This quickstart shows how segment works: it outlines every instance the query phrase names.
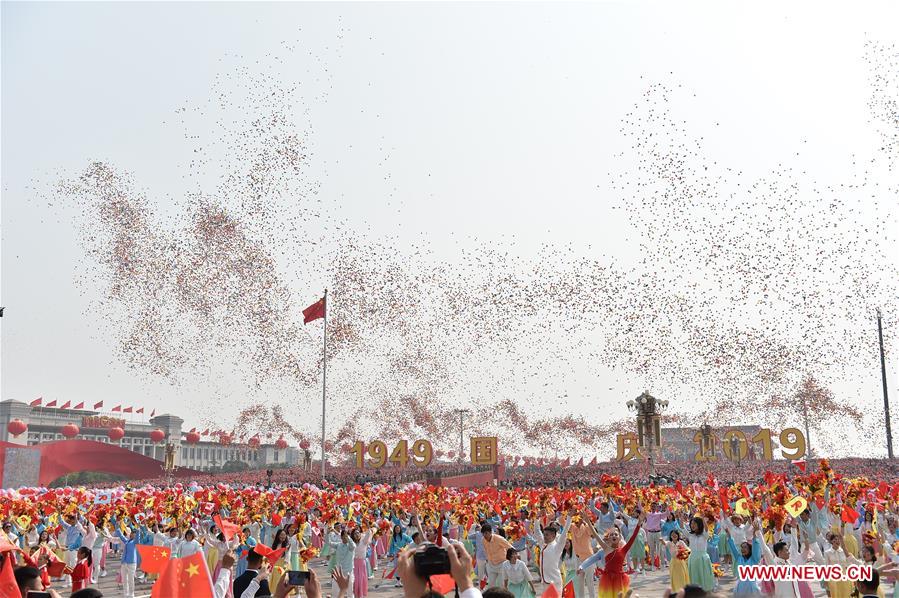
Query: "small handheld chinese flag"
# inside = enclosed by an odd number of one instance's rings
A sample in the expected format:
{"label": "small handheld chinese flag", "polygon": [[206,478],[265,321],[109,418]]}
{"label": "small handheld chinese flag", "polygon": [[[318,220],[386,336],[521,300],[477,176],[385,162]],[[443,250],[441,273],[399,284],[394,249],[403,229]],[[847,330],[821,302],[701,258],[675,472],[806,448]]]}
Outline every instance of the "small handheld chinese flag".
{"label": "small handheld chinese flag", "polygon": [[455,587],[455,582],[450,574],[441,574],[439,575],[432,575],[430,578],[430,582],[432,590],[441,595],[445,595],[452,591]]}
{"label": "small handheld chinese flag", "polygon": [[847,504],[844,504],[842,508],[841,517],[841,521],[847,523],[853,523],[859,518],[859,513]]}
{"label": "small handheld chinese flag", "polygon": [[573,584],[573,581],[569,581],[563,588],[562,593],[562,598],[575,598],[575,592]]}
{"label": "small handheld chinese flag", "polygon": [[558,590],[556,589],[554,585],[550,583],[545,590],[541,596],[541,598],[560,598]]}
{"label": "small handheld chinese flag", "polygon": [[214,598],[211,579],[202,551],[187,557],[171,559],[157,581],[152,587],[151,598]]}
{"label": "small handheld chinese flag", "polygon": [[21,598],[21,594],[17,583],[15,577],[13,569],[12,558],[8,556],[4,560],[0,574],[0,596],[12,598]]}
{"label": "small handheld chinese flag", "polygon": [[325,298],[323,298],[303,310],[304,324],[307,324],[311,322],[324,317],[325,313]]}
{"label": "small handheld chinese flag", "polygon": [[136,547],[141,559],[141,570],[146,573],[153,574],[161,573],[168,563],[170,555],[170,549],[161,546],[143,545],[138,544]]}
{"label": "small handheld chinese flag", "polygon": [[223,520],[218,514],[213,519],[215,523],[222,532],[225,538],[226,542],[230,542],[234,535],[240,531],[240,526],[226,519]]}

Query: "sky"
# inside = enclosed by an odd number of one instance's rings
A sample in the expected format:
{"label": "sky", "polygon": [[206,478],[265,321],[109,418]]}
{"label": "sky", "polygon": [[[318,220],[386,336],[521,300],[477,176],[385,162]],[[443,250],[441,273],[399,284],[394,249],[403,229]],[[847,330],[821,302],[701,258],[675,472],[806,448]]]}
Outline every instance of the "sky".
{"label": "sky", "polygon": [[[243,77],[258,76],[301,80],[297,125],[308,133],[309,169],[304,175],[323,206],[359,237],[400,247],[427,245],[435,258],[464,266],[462,251],[492,245],[526,259],[547,245],[569,247],[587,259],[613,259],[625,268],[639,259],[633,225],[616,204],[608,173],[619,170],[630,142],[621,135],[621,121],[653,81],[678,89],[671,103],[716,159],[760,175],[783,163],[836,178],[854,176],[848,156],[863,153],[875,143],[867,110],[866,41],[898,42],[899,8],[893,3],[623,3],[48,3],[3,2],[2,10],[2,281],[2,398],[29,401],[36,398],[133,404],[181,414],[190,426],[238,412],[248,396],[291,404],[282,393],[309,393],[284,387],[245,388],[227,369],[195,372],[177,384],[134,370],[124,363],[109,332],[108,313],[96,308],[103,291],[81,243],[90,230],[78,206],[49,198],[57,181],[79,175],[91,161],[105,161],[131,174],[136,186],[151,195],[162,216],[179,212],[188,193],[213,187],[222,171],[191,167],[197,145],[220,134],[239,113],[208,110],[218,94],[246,93]],[[567,407],[576,412],[625,415],[624,401],[643,391],[641,381],[604,366],[581,367],[563,373],[574,391]],[[314,300],[329,278],[327,263],[318,271],[284,272],[294,291]],[[890,388],[897,397],[897,363],[889,359]],[[877,400],[880,376],[870,377],[866,391]],[[536,400],[541,409],[552,409],[553,397]],[[314,430],[314,417],[303,414],[300,423]]]}

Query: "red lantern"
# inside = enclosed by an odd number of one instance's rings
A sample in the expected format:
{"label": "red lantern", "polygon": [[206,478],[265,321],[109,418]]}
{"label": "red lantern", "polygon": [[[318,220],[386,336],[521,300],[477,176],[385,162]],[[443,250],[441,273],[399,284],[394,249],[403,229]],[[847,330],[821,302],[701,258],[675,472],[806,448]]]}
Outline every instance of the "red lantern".
{"label": "red lantern", "polygon": [[304,450],[304,451],[309,449],[310,448],[310,444],[309,440],[305,439],[303,439],[300,443],[300,448]]}
{"label": "red lantern", "polygon": [[[288,446],[288,442],[282,437],[280,437],[276,442],[275,444],[276,448],[280,449],[282,450],[287,448]],[[306,444],[308,449],[308,441],[304,441]],[[302,442],[301,445],[302,447]]]}
{"label": "red lantern", "polygon": [[260,438],[257,436],[252,436],[248,441],[248,445],[253,448],[258,448],[260,444]]}
{"label": "red lantern", "polygon": [[155,443],[161,442],[165,437],[165,433],[160,429],[156,429],[150,432],[150,439]]}
{"label": "red lantern", "polygon": [[221,445],[227,445],[231,444],[232,440],[231,436],[227,434],[223,434],[219,436],[219,441]]}
{"label": "red lantern", "polygon": [[200,434],[196,432],[190,432],[186,434],[186,442],[189,444],[197,444],[200,440]]}
{"label": "red lantern", "polygon": [[9,433],[14,436],[18,436],[27,431],[28,427],[26,423],[19,419],[15,419],[10,421],[7,427]]}
{"label": "red lantern", "polygon": [[124,430],[120,427],[115,427],[108,430],[108,436],[113,442],[117,442],[123,438],[125,434]]}
{"label": "red lantern", "polygon": [[70,422],[61,428],[61,432],[64,437],[71,439],[75,437],[79,434],[80,430],[78,426]]}

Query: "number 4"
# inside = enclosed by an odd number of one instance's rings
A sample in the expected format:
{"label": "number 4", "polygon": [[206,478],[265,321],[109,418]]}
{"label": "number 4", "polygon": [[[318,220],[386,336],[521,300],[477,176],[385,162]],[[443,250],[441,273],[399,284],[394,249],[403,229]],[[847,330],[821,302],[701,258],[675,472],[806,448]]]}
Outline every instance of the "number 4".
{"label": "number 4", "polygon": [[408,444],[406,440],[401,440],[396,446],[389,457],[389,461],[396,464],[400,467],[406,467],[408,460]]}

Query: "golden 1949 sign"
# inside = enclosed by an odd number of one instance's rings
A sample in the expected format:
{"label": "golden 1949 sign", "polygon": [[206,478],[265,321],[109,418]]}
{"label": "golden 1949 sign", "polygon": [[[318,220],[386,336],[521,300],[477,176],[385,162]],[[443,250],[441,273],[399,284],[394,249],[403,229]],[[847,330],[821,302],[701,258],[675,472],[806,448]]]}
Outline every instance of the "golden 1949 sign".
{"label": "golden 1949 sign", "polygon": [[[773,460],[773,447],[772,430],[762,429],[750,439],[743,432],[736,429],[727,429],[719,440],[724,456],[730,461],[742,461],[748,457],[750,445],[759,445],[761,449],[761,460]],[[806,454],[806,439],[798,428],[788,428],[781,431],[778,438],[783,459],[797,459]],[[617,461],[624,461],[647,458],[646,447],[640,446],[638,436],[633,433],[624,433],[617,436]],[[716,447],[719,443],[718,433],[712,432],[704,434],[702,430],[697,430],[693,437],[693,441],[698,447],[693,459],[698,462],[714,461],[718,459]]]}

